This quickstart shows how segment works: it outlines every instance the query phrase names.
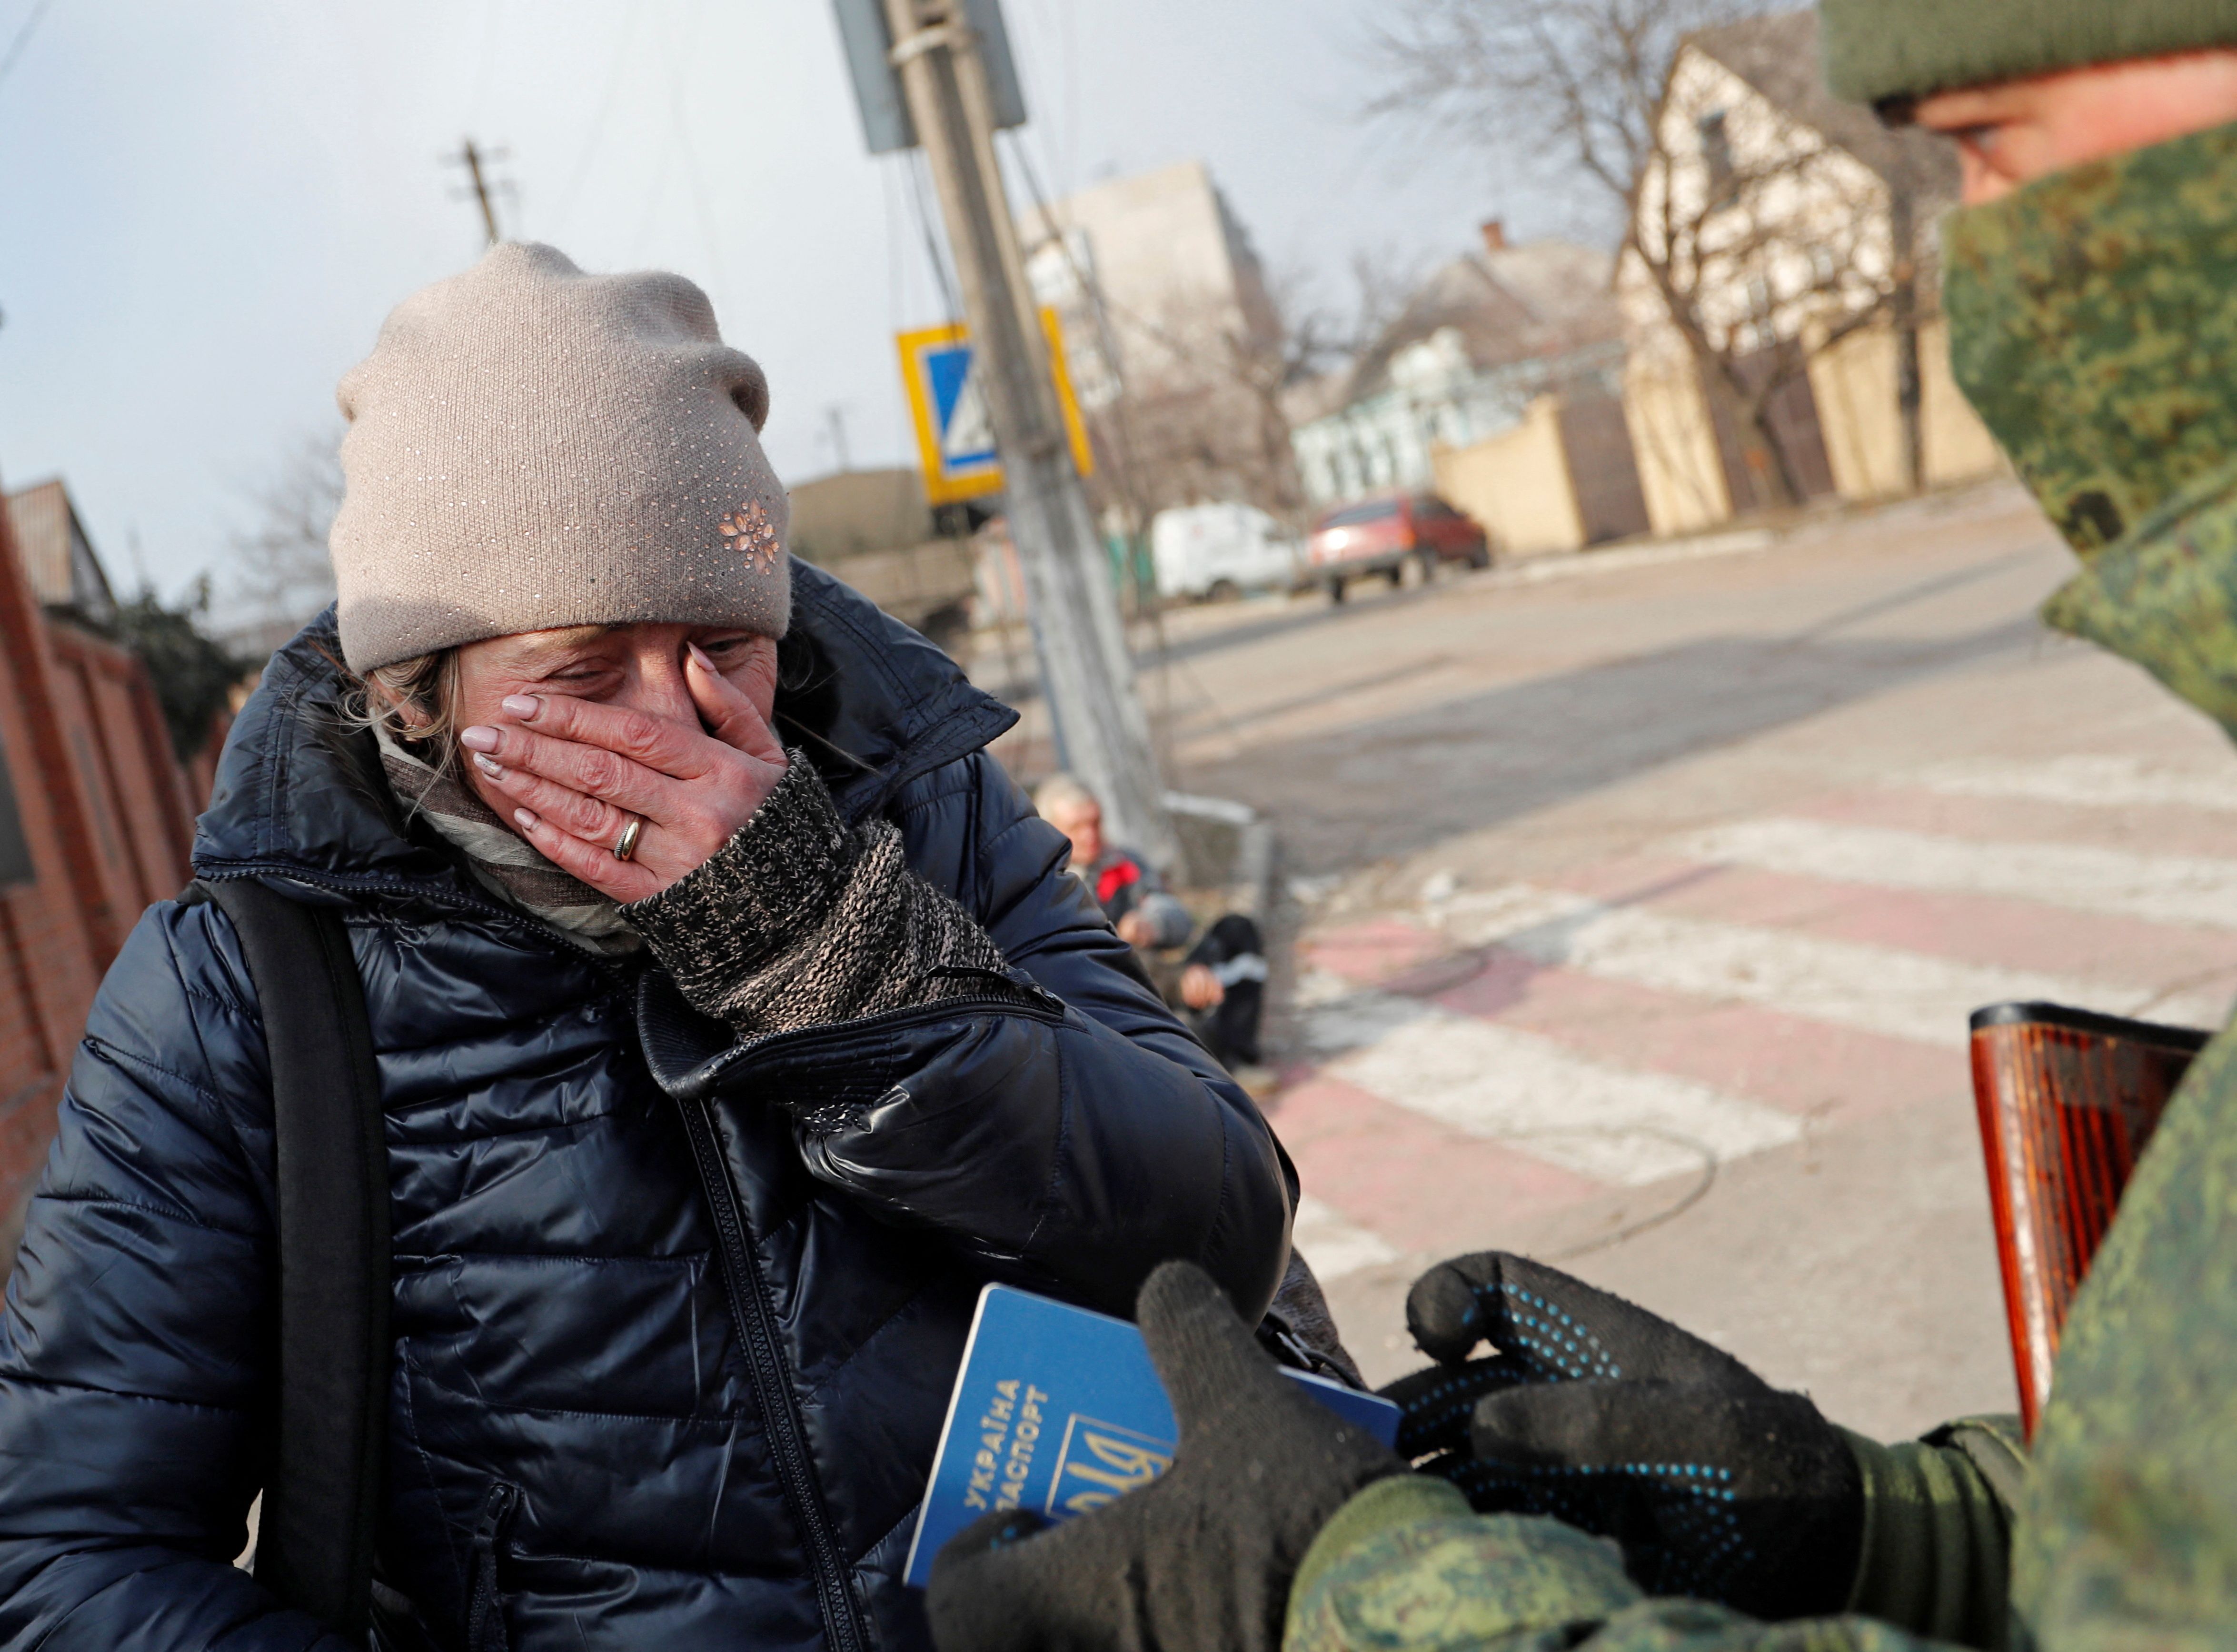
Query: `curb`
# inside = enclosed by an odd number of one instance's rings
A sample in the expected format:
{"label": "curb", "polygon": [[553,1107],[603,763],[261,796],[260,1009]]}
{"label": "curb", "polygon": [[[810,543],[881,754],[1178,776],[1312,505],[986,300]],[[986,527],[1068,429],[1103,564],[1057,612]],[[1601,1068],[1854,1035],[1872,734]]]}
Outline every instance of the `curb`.
{"label": "curb", "polygon": [[1780,530],[1754,527],[1607,552],[1581,551],[1534,558],[1489,572],[1481,581],[1488,585],[1529,585],[1675,562],[1684,562],[1769,549],[1786,535]]}
{"label": "curb", "polygon": [[1227,909],[1251,918],[1264,927],[1270,908],[1276,843],[1272,827],[1248,805],[1231,800],[1170,791],[1162,799],[1170,812],[1217,821],[1237,829],[1237,847],[1227,881]]}

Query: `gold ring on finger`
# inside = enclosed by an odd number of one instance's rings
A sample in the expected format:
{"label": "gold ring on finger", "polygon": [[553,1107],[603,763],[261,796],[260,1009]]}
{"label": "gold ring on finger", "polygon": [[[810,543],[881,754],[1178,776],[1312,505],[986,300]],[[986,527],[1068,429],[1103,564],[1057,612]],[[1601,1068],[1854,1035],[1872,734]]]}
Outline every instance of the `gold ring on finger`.
{"label": "gold ring on finger", "polygon": [[629,862],[633,858],[644,823],[643,816],[630,816],[628,823],[612,846],[611,853],[617,861]]}

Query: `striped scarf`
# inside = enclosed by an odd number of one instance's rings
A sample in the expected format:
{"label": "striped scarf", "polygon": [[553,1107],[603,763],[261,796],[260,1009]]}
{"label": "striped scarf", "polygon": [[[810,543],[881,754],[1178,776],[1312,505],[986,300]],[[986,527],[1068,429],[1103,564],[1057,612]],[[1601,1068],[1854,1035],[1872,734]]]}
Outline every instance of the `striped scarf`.
{"label": "striped scarf", "polygon": [[374,729],[386,777],[409,815],[416,813],[463,854],[474,877],[504,902],[548,924],[587,950],[610,957],[634,953],[643,942],[614,902],[554,865],[511,829],[449,768],[437,769],[393,739],[384,726]]}

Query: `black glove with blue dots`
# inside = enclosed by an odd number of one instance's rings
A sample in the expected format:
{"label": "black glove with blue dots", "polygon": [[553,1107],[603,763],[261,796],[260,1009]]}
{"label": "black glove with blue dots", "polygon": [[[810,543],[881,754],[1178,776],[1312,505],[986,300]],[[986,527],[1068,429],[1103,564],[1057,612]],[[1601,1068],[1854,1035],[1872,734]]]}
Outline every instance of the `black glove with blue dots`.
{"label": "black glove with blue dots", "polygon": [[1620,1543],[1633,1578],[1651,1593],[1716,1600],[1766,1619],[1838,1612],[1848,1602],[1864,1527],[1864,1484],[1854,1451],[1805,1396],[1774,1390],[1732,1357],[1630,1303],[1523,1258],[1494,1251],[1444,1261],[1417,1279],[1408,1296],[1408,1323],[1418,1347],[1439,1363],[1382,1391],[1405,1411],[1397,1448],[1459,1486],[1479,1511],[1546,1514]]}

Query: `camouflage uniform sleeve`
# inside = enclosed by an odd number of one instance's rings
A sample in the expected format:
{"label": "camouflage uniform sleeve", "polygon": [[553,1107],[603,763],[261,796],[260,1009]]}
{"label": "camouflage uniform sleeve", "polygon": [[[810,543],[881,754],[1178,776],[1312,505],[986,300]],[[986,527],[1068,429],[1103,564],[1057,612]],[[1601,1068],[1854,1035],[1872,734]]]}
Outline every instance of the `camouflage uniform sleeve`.
{"label": "camouflage uniform sleeve", "polygon": [[2028,1461],[2016,1417],[1978,1417],[1948,1424],[1919,1441],[1883,1445],[1843,1430],[1858,1463],[1864,1488],[1865,1521],[1856,1579],[1847,1609],[1902,1628],[1987,1652],[2003,1652],[2009,1628],[2009,1554],[2011,1517],[2027,1478]]}
{"label": "camouflage uniform sleeve", "polygon": [[1920,1652],[1931,1644],[1865,1619],[1850,1617],[1768,1625],[1704,1602],[1646,1598],[1625,1575],[1615,1546],[1549,1519],[1515,1516],[1475,1517],[1456,1489],[1426,1477],[1402,1477],[1376,1483],[1349,1502],[1316,1537],[1292,1589],[1283,1652],[1554,1652],[1554,1649],[1585,1649],[1587,1652]]}

